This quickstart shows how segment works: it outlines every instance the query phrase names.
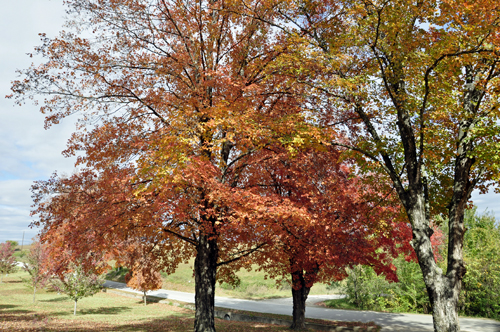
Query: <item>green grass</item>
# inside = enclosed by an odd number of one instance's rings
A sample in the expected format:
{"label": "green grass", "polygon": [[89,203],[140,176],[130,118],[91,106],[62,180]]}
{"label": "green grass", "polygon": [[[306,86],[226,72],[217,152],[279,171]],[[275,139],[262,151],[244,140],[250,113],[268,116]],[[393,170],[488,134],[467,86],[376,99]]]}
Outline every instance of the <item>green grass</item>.
{"label": "green grass", "polygon": [[[48,290],[40,290],[37,295],[36,302],[32,304],[32,291],[20,280],[28,275],[23,272],[17,272],[6,277],[0,287],[0,331],[161,331],[173,331],[178,332],[192,330],[194,322],[194,314],[191,310],[160,303],[154,303],[144,306],[141,300],[102,292],[78,302],[77,315],[73,316],[73,302],[67,297]],[[237,332],[244,331],[287,331],[286,327],[263,324],[235,322],[216,319],[216,326],[219,331]]]}
{"label": "green grass", "polygon": [[[79,332],[88,331],[92,332],[119,331],[129,332],[136,331],[163,331],[180,332],[192,330],[194,323],[194,311],[183,308],[182,304],[172,305],[161,303],[151,303],[144,307],[142,300],[118,295],[112,293],[102,292],[90,297],[82,299],[78,302],[77,314],[73,315],[73,302],[68,297],[46,289],[38,290],[35,303],[32,302],[32,292],[21,279],[29,276],[24,272],[16,272],[6,277],[0,285],[0,331],[75,331]],[[216,327],[218,331],[236,332],[287,331],[288,326],[278,326],[254,322],[239,322],[216,319]],[[339,326],[355,326],[366,327],[375,325],[349,322],[335,322],[307,319],[307,321],[321,324]],[[230,311],[256,316],[263,316],[288,320],[292,317],[276,315],[237,311]]]}

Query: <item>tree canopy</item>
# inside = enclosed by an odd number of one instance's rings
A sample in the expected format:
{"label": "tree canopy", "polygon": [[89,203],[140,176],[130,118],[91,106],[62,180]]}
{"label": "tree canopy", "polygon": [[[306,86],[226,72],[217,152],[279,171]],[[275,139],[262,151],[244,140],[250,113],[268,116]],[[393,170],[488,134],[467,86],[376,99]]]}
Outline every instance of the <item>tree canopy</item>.
{"label": "tree canopy", "polygon": [[[422,271],[433,310],[435,331],[458,331],[457,303],[465,270],[463,256],[464,212],[474,187],[483,190],[498,180],[499,108],[500,10],[496,2],[489,0],[406,1],[278,0],[255,1],[71,0],[66,2],[71,20],[57,38],[42,37],[42,45],[35,49],[47,61],[21,72],[25,76],[11,86],[18,103],[44,95],[41,111],[47,114],[46,127],[77,113],[79,127],[70,140],[65,155],[78,155],[79,172],[69,177],[55,177],[34,184],[35,214],[41,218],[34,225],[43,225],[42,240],[69,244],[70,257],[54,247],[54,255],[88,264],[95,260],[88,252],[118,256],[118,249],[136,238],[152,244],[151,256],[174,249],[179,254],[161,261],[160,267],[172,272],[178,263],[195,255],[196,309],[195,331],[214,331],[213,298],[216,276],[227,281],[234,280],[234,271],[255,259],[263,259],[263,247],[276,245],[268,236],[272,222],[285,220],[308,227],[318,220],[350,220],[334,229],[345,231],[352,221],[352,239],[374,220],[374,230],[395,229],[390,220],[401,220],[400,210],[390,202],[373,211],[381,214],[375,218],[329,216],[331,206],[345,202],[357,207],[358,197],[349,197],[355,179],[340,190],[316,196],[314,177],[336,168],[337,150],[346,153],[339,162],[352,159],[350,177],[359,176],[359,188],[369,188],[359,199],[398,198],[412,229],[412,245]],[[436,265],[432,245],[432,222],[437,214],[447,214],[449,221],[449,248],[445,273]],[[304,152],[312,146],[331,152],[329,157],[315,164]],[[312,172],[300,174],[292,168],[298,155]],[[287,151],[273,167],[272,148]]]}

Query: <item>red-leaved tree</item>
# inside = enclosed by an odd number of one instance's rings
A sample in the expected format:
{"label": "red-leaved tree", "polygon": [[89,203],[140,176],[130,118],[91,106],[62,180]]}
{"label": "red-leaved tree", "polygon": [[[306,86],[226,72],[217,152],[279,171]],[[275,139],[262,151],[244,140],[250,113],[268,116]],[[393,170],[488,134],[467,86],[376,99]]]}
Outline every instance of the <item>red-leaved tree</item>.
{"label": "red-leaved tree", "polygon": [[10,273],[15,269],[16,263],[15,257],[13,256],[14,252],[14,249],[9,242],[4,243],[0,244],[0,283],[4,281],[3,280],[4,275]]}
{"label": "red-leaved tree", "polygon": [[293,299],[293,320],[292,329],[305,329],[305,303],[310,290],[314,283],[343,279],[346,275],[345,268],[358,264],[372,265],[378,273],[384,273],[389,280],[397,280],[392,262],[392,258],[408,249],[409,245],[404,246],[410,239],[406,225],[398,221],[398,206],[388,199],[390,195],[368,195],[375,190],[364,184],[349,167],[349,160],[340,160],[340,151],[333,148],[318,147],[314,148],[310,146],[292,154],[282,147],[272,146],[261,153],[265,155],[262,162],[251,169],[255,173],[249,186],[256,186],[260,194],[270,198],[277,203],[273,206],[275,212],[266,225],[272,247],[266,250],[269,258],[261,266],[274,278],[285,278],[291,280]]}

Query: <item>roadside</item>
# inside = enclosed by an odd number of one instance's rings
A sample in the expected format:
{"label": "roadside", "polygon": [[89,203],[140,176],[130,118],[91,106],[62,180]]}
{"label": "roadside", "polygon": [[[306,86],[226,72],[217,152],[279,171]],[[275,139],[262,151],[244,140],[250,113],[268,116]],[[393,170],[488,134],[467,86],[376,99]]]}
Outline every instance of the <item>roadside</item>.
{"label": "roadside", "polygon": [[[307,304],[306,317],[316,319],[330,320],[350,322],[356,321],[365,322],[373,322],[378,325],[382,326],[382,332],[388,331],[415,332],[433,332],[432,316],[420,314],[405,314],[385,313],[366,311],[341,310],[318,307],[313,303],[323,301],[326,297],[320,296],[321,300],[315,301],[316,296],[311,296],[311,300]],[[292,308],[290,298],[281,299],[251,300],[245,300],[215,296],[215,306],[221,308],[282,315],[291,316]],[[474,318],[460,318],[461,332],[500,332],[500,322],[488,319]],[[151,291],[146,294],[166,299],[190,303],[194,303],[194,294],[185,292],[173,291],[161,289],[156,291]],[[106,281],[105,287],[118,289],[139,294],[142,293],[129,288],[123,283]],[[336,295],[328,295],[328,298],[334,298]]]}

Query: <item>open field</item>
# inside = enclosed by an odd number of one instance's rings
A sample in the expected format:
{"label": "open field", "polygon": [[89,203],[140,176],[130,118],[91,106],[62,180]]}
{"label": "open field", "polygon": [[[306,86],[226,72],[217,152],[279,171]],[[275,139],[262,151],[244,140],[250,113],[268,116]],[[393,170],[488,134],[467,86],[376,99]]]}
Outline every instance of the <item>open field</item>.
{"label": "open field", "polygon": [[[278,288],[274,279],[265,278],[265,273],[262,271],[257,271],[258,266],[254,266],[253,271],[241,270],[237,274],[241,281],[240,285],[234,288],[228,284],[216,284],[216,296],[230,297],[244,299],[263,299],[268,298],[291,297],[291,288],[287,283]],[[176,272],[170,275],[163,274],[164,278],[162,288],[178,291],[189,292],[194,293],[195,289],[193,271],[193,266],[194,260],[186,264],[180,264]],[[310,295],[322,295],[337,294],[336,289],[328,289],[326,284],[316,284],[312,287]],[[126,272],[122,271],[122,273],[118,275],[113,274],[113,277],[109,280],[124,282],[124,276]]]}
{"label": "open field", "polygon": [[[73,303],[68,297],[50,291],[42,290],[37,294],[36,303],[32,304],[32,294],[30,289],[21,281],[21,277],[28,277],[25,272],[17,272],[6,277],[0,287],[0,331],[174,331],[178,332],[192,330],[194,323],[194,314],[191,310],[165,304],[155,303],[144,306],[141,300],[105,293],[99,293],[91,297],[82,299],[78,304],[77,315],[73,316]],[[242,331],[287,331],[286,327],[255,323],[246,323],[220,320],[216,319],[216,328],[221,331],[237,332]]]}

